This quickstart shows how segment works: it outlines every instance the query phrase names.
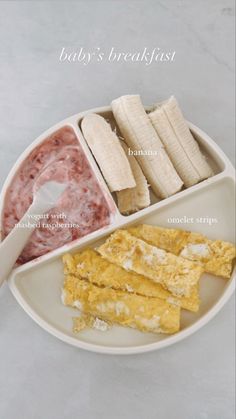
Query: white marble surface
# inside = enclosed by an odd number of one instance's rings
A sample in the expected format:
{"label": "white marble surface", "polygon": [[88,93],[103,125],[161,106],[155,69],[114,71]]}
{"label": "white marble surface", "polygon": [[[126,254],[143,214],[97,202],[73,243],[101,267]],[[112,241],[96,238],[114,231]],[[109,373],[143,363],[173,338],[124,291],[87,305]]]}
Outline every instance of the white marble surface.
{"label": "white marble surface", "polygon": [[[1,185],[15,160],[27,145],[44,130],[65,117],[91,107],[108,104],[112,98],[125,93],[140,92],[146,104],[165,98],[172,93],[177,96],[187,117],[211,135],[233,162],[234,146],[233,90],[234,85],[233,66],[233,46],[234,2],[230,0],[186,1],[47,1],[27,2],[1,1],[0,26],[0,150]],[[234,419],[234,303],[233,298],[213,321],[196,334],[173,347],[144,355],[123,357],[98,355],[73,348],[57,340],[38,327],[17,304],[5,283],[0,292],[0,417],[4,419],[65,419],[75,417],[90,419],[157,419]],[[146,67],[141,64],[91,64],[87,67],[77,64],[59,63],[58,58],[62,46],[93,48],[97,46],[108,49],[113,46],[121,50],[161,47],[176,50],[176,61],[171,64],[159,64]]]}

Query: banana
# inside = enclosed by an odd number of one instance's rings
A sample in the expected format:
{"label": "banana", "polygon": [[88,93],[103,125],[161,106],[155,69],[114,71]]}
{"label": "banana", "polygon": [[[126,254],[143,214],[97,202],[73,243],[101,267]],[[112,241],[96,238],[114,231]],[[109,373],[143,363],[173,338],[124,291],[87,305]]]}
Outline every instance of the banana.
{"label": "banana", "polygon": [[136,184],[136,187],[119,191],[115,194],[117,195],[118,207],[122,214],[130,214],[135,212],[150,205],[150,197],[147,180],[143,174],[141,169],[139,165],[134,156],[129,154],[128,148],[124,142],[125,141],[121,141],[121,144],[124,150],[129,162]]}
{"label": "banana", "polygon": [[111,104],[114,116],[118,126],[126,142],[135,154],[143,172],[155,194],[161,198],[166,198],[178,192],[182,188],[183,183],[176,171],[165,150],[161,141],[144,109],[139,95],[127,95],[114,100]]}
{"label": "banana", "polygon": [[99,166],[111,192],[135,187],[136,183],[128,160],[117,136],[112,130],[110,126],[102,116],[95,114],[88,114],[83,118],[81,126],[85,138]]}
{"label": "banana", "polygon": [[191,133],[179,107],[178,103],[174,96],[171,96],[168,100],[156,106],[156,109],[148,115],[166,150],[176,170],[183,181],[185,186],[188,187],[193,185],[213,175],[212,169],[210,167],[201,152],[197,143]]}

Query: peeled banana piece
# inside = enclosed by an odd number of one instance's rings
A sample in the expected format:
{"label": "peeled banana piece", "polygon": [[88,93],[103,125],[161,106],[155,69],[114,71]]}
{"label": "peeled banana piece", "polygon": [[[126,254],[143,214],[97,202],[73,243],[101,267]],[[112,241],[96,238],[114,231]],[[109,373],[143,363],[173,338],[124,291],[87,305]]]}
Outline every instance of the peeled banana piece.
{"label": "peeled banana piece", "polygon": [[118,126],[125,141],[128,145],[136,154],[135,154],[143,172],[152,188],[155,194],[161,198],[166,198],[178,192],[182,188],[183,183],[175,169],[166,152],[160,139],[144,109],[139,95],[127,95],[114,100],[111,104],[113,113]]}
{"label": "peeled banana piece", "polygon": [[166,150],[176,170],[183,181],[185,186],[189,187],[213,175],[212,169],[211,169],[201,152],[197,143],[192,135],[179,107],[178,103],[174,96],[171,96],[168,100],[156,106],[156,109],[148,115]]}
{"label": "peeled banana piece", "polygon": [[124,150],[129,162],[136,184],[134,188],[125,189],[117,192],[117,197],[119,211],[123,214],[129,214],[133,213],[150,205],[150,195],[147,181],[138,163],[133,155],[129,155],[129,150],[124,141],[121,141],[121,144]]}
{"label": "peeled banana piece", "polygon": [[134,188],[136,184],[129,162],[117,136],[112,130],[111,127],[102,116],[95,114],[88,114],[83,118],[81,126],[85,138],[99,166],[111,192],[118,191],[129,188]]}

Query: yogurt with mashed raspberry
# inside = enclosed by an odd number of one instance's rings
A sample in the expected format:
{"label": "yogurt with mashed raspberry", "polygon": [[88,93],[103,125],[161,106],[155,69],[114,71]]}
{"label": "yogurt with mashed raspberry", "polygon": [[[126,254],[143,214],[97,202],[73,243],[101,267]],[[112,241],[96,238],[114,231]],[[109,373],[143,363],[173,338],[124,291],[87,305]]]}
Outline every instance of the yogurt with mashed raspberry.
{"label": "yogurt with mashed raspberry", "polygon": [[35,185],[40,186],[48,180],[54,180],[68,185],[55,206],[37,223],[37,227],[32,234],[18,261],[24,263],[42,255],[65,244],[84,236],[109,224],[112,210],[110,205],[97,180],[73,129],[66,125],[47,138],[31,152],[21,165],[10,184],[5,197],[3,216],[3,237],[7,236],[11,230],[20,220],[32,202],[33,198],[33,189]]}

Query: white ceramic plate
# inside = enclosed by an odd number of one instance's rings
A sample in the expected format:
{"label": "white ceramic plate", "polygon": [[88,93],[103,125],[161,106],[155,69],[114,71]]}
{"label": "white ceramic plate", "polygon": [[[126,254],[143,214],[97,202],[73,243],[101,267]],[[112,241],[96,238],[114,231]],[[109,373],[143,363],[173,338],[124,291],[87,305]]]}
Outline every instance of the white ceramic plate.
{"label": "white ceramic plate", "polygon": [[[76,315],[75,309],[63,306],[61,302],[61,290],[63,282],[63,275],[61,255],[67,251],[75,251],[89,245],[94,246],[117,228],[141,222],[168,227],[187,229],[205,234],[210,238],[234,242],[234,191],[235,187],[234,168],[219,147],[203,132],[195,126],[189,123],[190,128],[216,174],[213,177],[175,195],[159,202],[152,196],[152,206],[129,216],[122,216],[117,209],[110,225],[87,236],[55,250],[44,256],[27,263],[13,271],[9,279],[9,286],[16,299],[28,314],[43,328],[58,338],[72,345],[92,351],[114,354],[127,354],[144,352],[165,347],[177,342],[190,335],[207,323],[223,306],[233,293],[235,270],[230,281],[204,274],[200,283],[201,305],[198,313],[192,313],[182,310],[181,319],[181,331],[173,336],[144,333],[131,329],[116,326],[106,332],[102,332],[94,330],[85,330],[76,335],[72,334],[72,317]],[[109,119],[112,125],[114,124],[110,107],[94,109],[75,115],[57,124],[45,132],[28,147],[18,160],[11,171],[4,185],[1,197],[1,220],[5,195],[12,178],[21,164],[32,149],[53,132],[66,125],[73,127],[105,194],[114,200],[108,189],[90,151],[87,146],[79,127],[81,119],[86,113],[93,112],[99,113]],[[217,222],[212,224],[199,222],[200,217],[216,218]],[[193,218],[193,223],[186,219]]]}

